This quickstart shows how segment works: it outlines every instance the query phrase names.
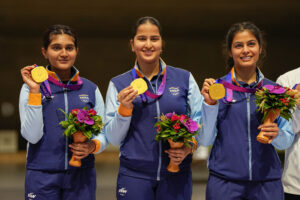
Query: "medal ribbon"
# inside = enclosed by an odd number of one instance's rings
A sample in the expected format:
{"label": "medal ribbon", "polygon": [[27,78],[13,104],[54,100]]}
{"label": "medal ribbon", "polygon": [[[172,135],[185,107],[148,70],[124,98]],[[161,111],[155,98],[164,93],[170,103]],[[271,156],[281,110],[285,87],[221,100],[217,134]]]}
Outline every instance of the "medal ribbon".
{"label": "medal ribbon", "polygon": [[58,81],[54,78],[50,76],[49,75],[48,80],[51,82],[56,85],[60,87],[65,88],[72,90],[76,90],[80,89],[83,83],[82,79],[78,76],[77,84],[73,84],[67,85],[69,84],[64,84]]}
{"label": "medal ribbon", "polygon": [[[156,99],[163,95],[166,85],[166,80],[167,70],[165,67],[164,73],[161,84],[160,85],[158,89],[156,94],[151,92],[147,90],[144,94],[140,95],[143,101],[145,102],[147,98],[146,96],[147,96],[153,99]],[[135,79],[139,78],[139,77],[136,71],[135,67],[133,67],[132,72],[133,78]]]}
{"label": "medal ribbon", "polygon": [[[226,89],[226,99],[228,102],[232,102],[233,98],[233,90],[235,91],[247,93],[255,93],[259,87],[260,88],[261,88],[263,84],[263,80],[262,80],[257,84],[256,88],[248,88],[240,87],[238,82],[235,80],[234,75],[234,68],[232,68],[230,72],[226,75],[226,81],[219,79],[215,82],[219,83],[223,84],[223,85]],[[233,85],[232,83],[233,82],[237,85]]]}
{"label": "medal ribbon", "polygon": [[[68,84],[63,84],[57,81],[57,80],[50,76],[48,76],[48,79],[41,83],[40,88],[41,86],[41,92],[47,99],[51,99],[52,93],[50,87],[49,81],[56,85],[60,87],[65,88],[72,90],[79,90],[83,83],[82,79],[78,76],[77,84],[67,85]],[[35,67],[38,67],[38,65],[35,65]]]}

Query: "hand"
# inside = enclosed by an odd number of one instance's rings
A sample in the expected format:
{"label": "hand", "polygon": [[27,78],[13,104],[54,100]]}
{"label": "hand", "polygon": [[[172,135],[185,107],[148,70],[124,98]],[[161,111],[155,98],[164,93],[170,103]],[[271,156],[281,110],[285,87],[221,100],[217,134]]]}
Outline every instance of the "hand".
{"label": "hand", "polygon": [[86,141],[88,142],[80,143],[74,143],[69,145],[69,147],[70,147],[74,157],[77,159],[82,159],[86,157],[95,150],[96,146],[96,144],[91,140]]}
{"label": "hand", "polygon": [[258,127],[259,130],[263,131],[263,135],[268,137],[270,138],[269,143],[269,144],[277,137],[279,129],[276,123],[270,123],[268,124],[263,124]]}
{"label": "hand", "polygon": [[138,96],[138,94],[137,90],[134,90],[132,86],[128,86],[130,87],[124,88],[123,91],[122,89],[118,95],[118,101],[125,107],[129,109],[132,109],[133,108],[133,104],[132,103],[134,99]]}
{"label": "hand", "polygon": [[210,79],[205,79],[204,83],[203,84],[203,85],[201,92],[202,96],[203,94],[204,100],[205,102],[210,105],[214,105],[217,104],[217,100],[215,100],[211,99],[210,95],[209,94],[209,86],[210,86],[216,83],[215,79],[209,78]]}
{"label": "hand", "polygon": [[30,93],[40,93],[40,84],[35,82],[32,78],[31,73],[31,71],[34,67],[34,65],[30,65],[32,66],[27,66],[22,68],[21,71],[21,75],[23,80],[28,86],[30,90]]}
{"label": "hand", "polygon": [[165,152],[170,155],[169,156],[170,160],[172,160],[175,164],[179,165],[186,157],[188,155],[192,152],[191,148],[187,146],[183,146],[182,148],[171,148],[165,151]]}
{"label": "hand", "polygon": [[296,88],[296,89],[298,92],[295,96],[295,97],[297,100],[296,104],[299,110],[300,108],[300,84],[299,83],[297,87]]}

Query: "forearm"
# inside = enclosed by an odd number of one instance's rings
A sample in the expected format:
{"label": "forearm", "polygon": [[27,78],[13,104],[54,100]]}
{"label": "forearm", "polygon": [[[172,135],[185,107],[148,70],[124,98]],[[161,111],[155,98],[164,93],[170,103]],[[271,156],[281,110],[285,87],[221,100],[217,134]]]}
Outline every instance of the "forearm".
{"label": "forearm", "polygon": [[280,150],[287,149],[292,143],[294,138],[294,134],[292,130],[292,121],[290,120],[288,121],[280,117],[277,120],[277,122],[279,130],[277,137],[275,138],[271,144],[276,148]]}
{"label": "forearm", "polygon": [[41,95],[33,95],[29,94],[29,90],[27,86],[23,85],[20,96],[19,105],[20,116],[21,124],[21,133],[24,138],[29,142],[34,144],[36,143],[42,138],[43,134],[43,126],[44,128],[43,119],[43,115],[41,101]]}
{"label": "forearm", "polygon": [[199,133],[196,137],[198,142],[202,145],[204,146],[208,146],[212,144],[214,142],[217,132],[216,126],[218,113],[218,104],[214,105],[209,105],[204,102],[203,101],[202,108],[202,114],[200,122],[201,127]]}

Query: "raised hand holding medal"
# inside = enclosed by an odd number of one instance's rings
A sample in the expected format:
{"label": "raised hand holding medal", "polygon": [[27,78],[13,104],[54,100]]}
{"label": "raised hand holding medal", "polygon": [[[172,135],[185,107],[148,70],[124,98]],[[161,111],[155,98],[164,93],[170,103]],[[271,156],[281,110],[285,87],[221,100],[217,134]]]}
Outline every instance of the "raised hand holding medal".
{"label": "raised hand holding medal", "polygon": [[223,85],[219,83],[215,83],[215,84],[209,86],[209,94],[211,98],[211,99],[216,100],[217,100],[221,99],[225,97],[225,89]]}
{"label": "raised hand holding medal", "polygon": [[137,90],[137,91],[139,95],[145,93],[148,89],[147,83],[146,83],[144,79],[140,78],[135,79],[134,81],[132,81],[130,85],[134,88],[133,89]]}
{"label": "raised hand holding medal", "polygon": [[48,74],[46,70],[43,66],[37,66],[31,70],[31,75],[33,80],[38,83],[41,83],[48,79]]}

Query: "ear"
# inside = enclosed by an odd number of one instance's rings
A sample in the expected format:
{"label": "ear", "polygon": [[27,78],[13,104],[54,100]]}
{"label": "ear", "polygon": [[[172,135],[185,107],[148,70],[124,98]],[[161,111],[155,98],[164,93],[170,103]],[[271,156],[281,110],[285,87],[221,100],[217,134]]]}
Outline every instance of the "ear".
{"label": "ear", "polygon": [[262,48],[260,46],[259,54],[263,53],[262,52]]}
{"label": "ear", "polygon": [[134,52],[135,52],[133,39],[130,40],[131,51]]}
{"label": "ear", "polygon": [[48,59],[47,53],[45,49],[44,48],[43,46],[41,49],[41,51],[45,59]]}
{"label": "ear", "polygon": [[228,50],[227,52],[228,52],[229,57],[233,58],[232,57],[232,55],[231,51]]}

